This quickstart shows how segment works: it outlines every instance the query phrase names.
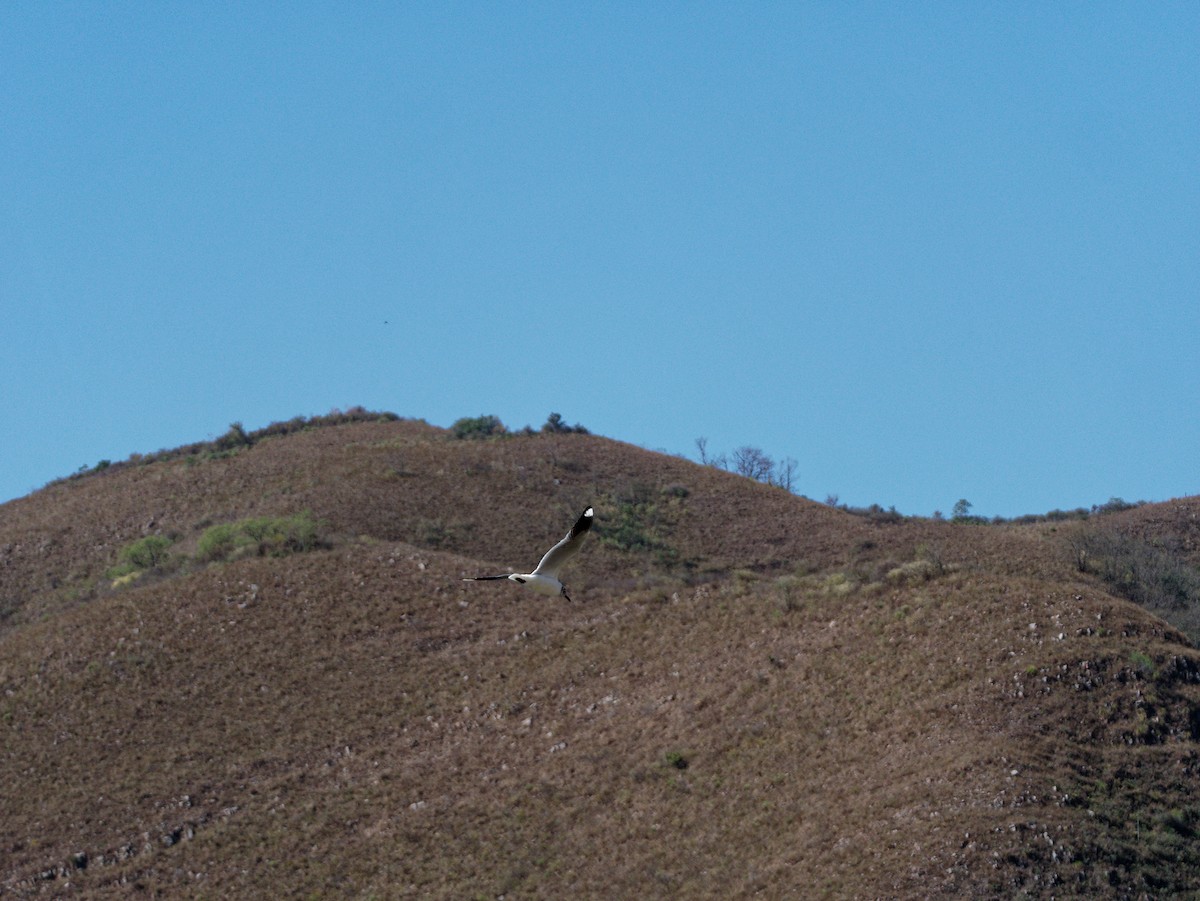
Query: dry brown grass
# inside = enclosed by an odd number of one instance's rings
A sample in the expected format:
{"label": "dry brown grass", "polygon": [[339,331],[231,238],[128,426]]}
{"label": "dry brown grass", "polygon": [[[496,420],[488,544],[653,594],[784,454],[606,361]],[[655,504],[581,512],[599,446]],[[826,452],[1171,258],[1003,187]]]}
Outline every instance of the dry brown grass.
{"label": "dry brown grass", "polygon": [[[64,896],[460,898],[533,897],[1134,897],[1182,891],[1200,880],[1197,750],[1200,661],[1175,630],[1073,570],[1062,536],[1047,526],[989,528],[920,521],[876,524],[731,475],[592,436],[566,434],[460,443],[421,423],[359,423],[287,435],[217,460],[169,459],[62,483],[0,509],[0,736],[0,896]],[[193,562],[114,591],[102,576],[125,544],[146,534],[171,532],[184,556],[211,524],[306,510],[323,520],[332,550],[203,566]],[[586,502],[597,506],[597,535],[570,569],[573,605],[521,593],[514,585],[460,583],[478,570],[531,563]],[[654,540],[643,546],[612,540],[622,504]]]}

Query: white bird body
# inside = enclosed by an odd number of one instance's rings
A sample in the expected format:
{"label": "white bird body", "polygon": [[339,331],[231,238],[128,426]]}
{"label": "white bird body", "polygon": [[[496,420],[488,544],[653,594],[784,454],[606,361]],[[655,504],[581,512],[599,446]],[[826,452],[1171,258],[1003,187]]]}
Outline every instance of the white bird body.
{"label": "white bird body", "polygon": [[524,585],[538,593],[552,596],[561,594],[564,587],[560,580],[552,576],[537,573],[523,574],[514,573],[507,576],[508,580]]}
{"label": "white bird body", "polygon": [[578,552],[587,533],[591,527],[594,514],[593,508],[588,506],[565,537],[552,547],[544,556],[532,573],[515,573],[467,578],[462,581],[500,580],[506,579],[525,586],[541,594],[552,596],[560,595],[570,601],[565,587],[558,576],[562,568]]}

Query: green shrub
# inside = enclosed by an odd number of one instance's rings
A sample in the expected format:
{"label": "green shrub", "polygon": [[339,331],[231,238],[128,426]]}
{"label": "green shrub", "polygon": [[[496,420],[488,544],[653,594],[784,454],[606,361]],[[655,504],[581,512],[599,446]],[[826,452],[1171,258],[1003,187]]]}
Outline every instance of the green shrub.
{"label": "green shrub", "polygon": [[159,535],[150,535],[126,545],[119,552],[117,565],[107,570],[105,574],[109,579],[131,581],[133,577],[144,572],[160,568],[171,559],[168,550],[173,544],[173,539]]}
{"label": "green shrub", "polygon": [[451,428],[454,437],[458,439],[481,439],[499,436],[505,434],[507,430],[499,418],[493,415],[483,415],[473,418],[468,417],[457,420]]}
{"label": "green shrub", "polygon": [[212,526],[204,531],[200,537],[196,554],[197,561],[206,562],[229,559],[240,549],[248,547],[251,542],[248,536],[241,533],[236,524],[225,523]]}
{"label": "green shrub", "polygon": [[242,532],[255,543],[260,556],[282,556],[293,553],[302,553],[318,547],[318,530],[316,522],[308,512],[288,517],[264,517],[244,520],[240,524]]}
{"label": "green shrub", "polygon": [[202,534],[198,544],[196,559],[202,562],[227,560],[240,556],[283,556],[310,551],[320,546],[319,525],[308,511],[294,516],[249,518],[238,522],[213,525]]}
{"label": "green shrub", "polygon": [[136,541],[125,547],[121,553],[122,562],[128,563],[139,569],[149,569],[157,567],[168,558],[167,550],[173,543],[171,539],[160,535],[152,535]]}

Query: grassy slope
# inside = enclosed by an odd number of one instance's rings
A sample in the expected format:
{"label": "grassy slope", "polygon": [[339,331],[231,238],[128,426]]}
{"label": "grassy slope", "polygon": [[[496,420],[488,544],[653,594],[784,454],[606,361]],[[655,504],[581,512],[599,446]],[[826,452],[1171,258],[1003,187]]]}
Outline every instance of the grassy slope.
{"label": "grassy slope", "polygon": [[[981,528],[924,522],[874,524],[729,475],[587,435],[456,443],[424,425],[400,422],[321,429],[263,442],[222,460],[166,461],[60,484],[0,508],[0,737],[0,895],[118,895],[133,885],[171,896],[255,895],[489,897],[772,896],[923,897],[937,894],[1131,896],[1196,884],[1198,657],[1174,630],[1075,572],[1054,527]],[[184,554],[210,523],[307,509],[326,520],[335,549],[279,559],[247,558],[108,590],[102,575],[123,544],[150,532],[177,533]],[[597,504],[597,535],[569,573],[575,604],[556,603],[505,585],[463,585],[462,574],[533,561],[587,502]]]}

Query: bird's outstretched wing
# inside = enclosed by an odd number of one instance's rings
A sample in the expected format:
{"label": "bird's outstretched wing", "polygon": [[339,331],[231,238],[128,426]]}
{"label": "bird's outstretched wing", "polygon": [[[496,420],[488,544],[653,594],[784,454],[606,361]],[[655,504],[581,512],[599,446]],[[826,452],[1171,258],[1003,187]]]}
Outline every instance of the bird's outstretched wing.
{"label": "bird's outstretched wing", "polygon": [[566,562],[578,552],[585,536],[591,527],[594,514],[593,508],[589,506],[581,515],[567,535],[547,552],[533,572],[536,575],[544,575],[557,579],[559,571]]}
{"label": "bird's outstretched wing", "polygon": [[468,577],[461,579],[465,581],[498,580],[507,579],[509,574],[503,574],[501,575],[488,575],[476,577]]}

